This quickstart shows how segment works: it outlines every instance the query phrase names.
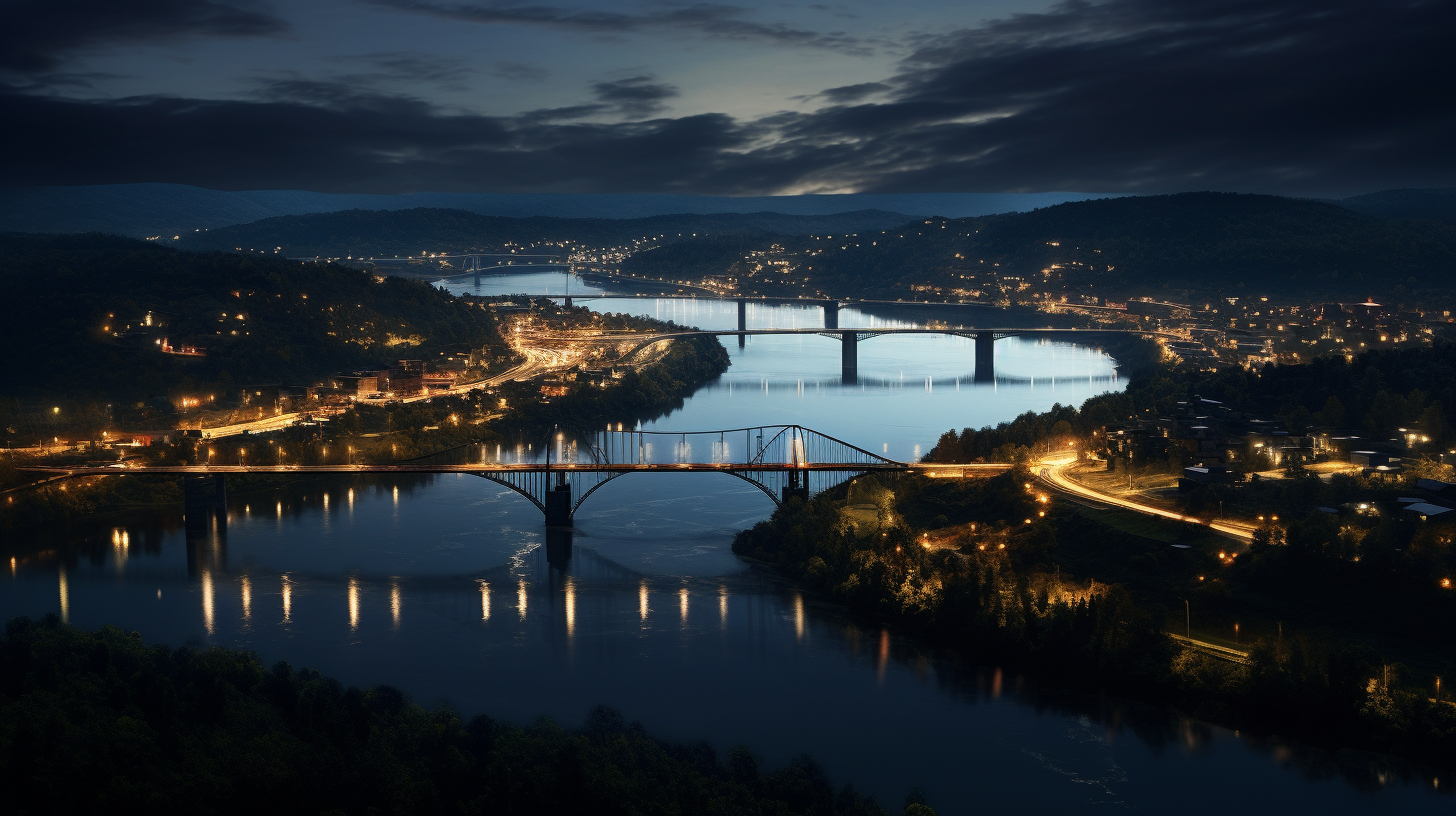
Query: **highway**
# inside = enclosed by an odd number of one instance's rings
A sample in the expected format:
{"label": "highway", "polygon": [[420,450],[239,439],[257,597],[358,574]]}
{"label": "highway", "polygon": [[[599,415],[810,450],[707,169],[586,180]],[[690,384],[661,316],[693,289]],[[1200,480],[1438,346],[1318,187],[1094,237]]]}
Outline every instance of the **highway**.
{"label": "highway", "polygon": [[1098,503],[1173,520],[1203,525],[1217,532],[1247,542],[1252,540],[1254,530],[1252,526],[1226,521],[1209,521],[1133,500],[1119,497],[1091,489],[1067,476],[1065,469],[1076,462],[1075,454],[1065,454],[1044,459],[1036,465],[1037,475],[1055,489],[1064,493]]}

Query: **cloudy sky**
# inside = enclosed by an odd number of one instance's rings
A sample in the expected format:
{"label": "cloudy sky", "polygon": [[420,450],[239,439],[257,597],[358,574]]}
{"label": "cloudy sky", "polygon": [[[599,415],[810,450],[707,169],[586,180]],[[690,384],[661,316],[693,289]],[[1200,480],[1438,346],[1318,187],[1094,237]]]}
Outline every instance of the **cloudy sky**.
{"label": "cloudy sky", "polygon": [[855,192],[1157,192],[1210,189],[1338,196],[1386,188],[1456,186],[1456,75],[1449,56],[1456,15],[1452,0],[1085,0],[1057,3],[1004,0],[783,0],[767,3],[564,0],[0,0],[0,186],[174,181],[219,189],[305,189],[322,191],[641,192],[760,194]]}

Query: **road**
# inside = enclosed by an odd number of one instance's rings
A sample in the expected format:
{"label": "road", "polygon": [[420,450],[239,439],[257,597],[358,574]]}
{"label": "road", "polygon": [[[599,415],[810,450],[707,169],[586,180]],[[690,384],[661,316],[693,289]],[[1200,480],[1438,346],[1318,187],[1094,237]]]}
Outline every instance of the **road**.
{"label": "road", "polygon": [[1168,633],[1171,638],[1178,642],[1215,658],[1245,665],[1249,662],[1249,652],[1205,641],[1196,639],[1174,633]]}
{"label": "road", "polygon": [[[642,339],[645,335],[635,334],[624,336],[602,333],[587,334],[546,330],[520,331],[506,332],[507,339],[514,350],[525,358],[521,364],[488,378],[454,386],[446,390],[399,398],[399,402],[416,402],[442,396],[456,396],[519,379],[529,379],[540,375],[569,369],[583,362],[590,351],[602,345]],[[214,439],[247,433],[254,434],[282,430],[303,419],[307,411],[277,414],[203,430],[205,438]]]}
{"label": "road", "polygon": [[1252,540],[1254,530],[1252,526],[1226,521],[1209,521],[1134,500],[1120,497],[1094,490],[1070,478],[1065,472],[1066,468],[1076,462],[1075,454],[1067,454],[1044,459],[1036,465],[1036,470],[1041,479],[1061,492],[1099,503],[1172,520],[1204,525],[1217,532],[1246,542]]}

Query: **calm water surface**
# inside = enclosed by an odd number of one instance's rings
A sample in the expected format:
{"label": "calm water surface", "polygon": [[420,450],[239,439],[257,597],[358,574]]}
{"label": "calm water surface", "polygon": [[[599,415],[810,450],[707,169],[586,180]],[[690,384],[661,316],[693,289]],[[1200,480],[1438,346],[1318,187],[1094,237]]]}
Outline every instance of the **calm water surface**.
{"label": "calm water surface", "polygon": [[[57,612],[84,628],[112,624],[140,631],[149,642],[215,644],[255,650],[265,660],[312,666],[352,684],[395,684],[423,703],[447,702],[465,714],[485,713],[524,723],[544,714],[573,725],[597,702],[613,706],[663,738],[749,745],[775,765],[807,751],[839,782],[852,781],[896,808],[912,786],[921,786],[940,813],[1036,813],[1052,811],[1417,813],[1450,811],[1450,800],[1433,792],[1432,777],[1379,758],[1325,755],[1290,744],[1254,740],[1159,709],[1045,693],[1033,682],[934,648],[804,597],[791,585],[750,569],[729,551],[733,533],[767,516],[773,507],[760,491],[728,476],[631,475],[606,484],[577,513],[576,553],[564,574],[546,566],[540,512],[512,492],[480,478],[453,475],[422,479],[308,482],[284,492],[233,495],[227,528],[187,540],[178,514],[151,513],[115,520],[57,541],[15,543],[0,616]],[[792,421],[904,459],[929,448],[946,428],[992,423],[1120,387],[1107,356],[1087,348],[1010,339],[998,342],[997,384],[974,386],[971,344],[954,338],[881,337],[861,343],[859,386],[838,384],[839,343],[813,336],[728,341],[733,368],[655,427],[683,431]],[[737,314],[731,302],[635,300],[589,302],[594,308],[645,314],[703,327],[733,326]],[[754,309],[749,325],[819,325],[819,309]],[[502,283],[497,291],[544,291],[561,277],[542,272]],[[869,318],[845,309],[840,326],[871,326]]]}

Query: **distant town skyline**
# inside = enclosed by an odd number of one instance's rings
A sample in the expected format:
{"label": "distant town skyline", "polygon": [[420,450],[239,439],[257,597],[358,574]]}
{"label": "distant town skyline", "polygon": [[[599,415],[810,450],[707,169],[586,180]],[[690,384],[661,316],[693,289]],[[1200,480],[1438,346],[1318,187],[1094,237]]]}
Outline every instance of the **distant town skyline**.
{"label": "distant town skyline", "polygon": [[90,0],[7,0],[0,47],[1,186],[174,182],[218,189],[301,189],[331,192],[644,192],[737,195],[868,192],[1163,192],[1204,189],[1338,197],[1386,188],[1455,186],[1456,82],[1440,57],[1456,21],[1452,4],[1361,0],[1017,2],[1010,0],[728,4],[663,2],[554,4],[457,0],[146,0],[121,6]]}

